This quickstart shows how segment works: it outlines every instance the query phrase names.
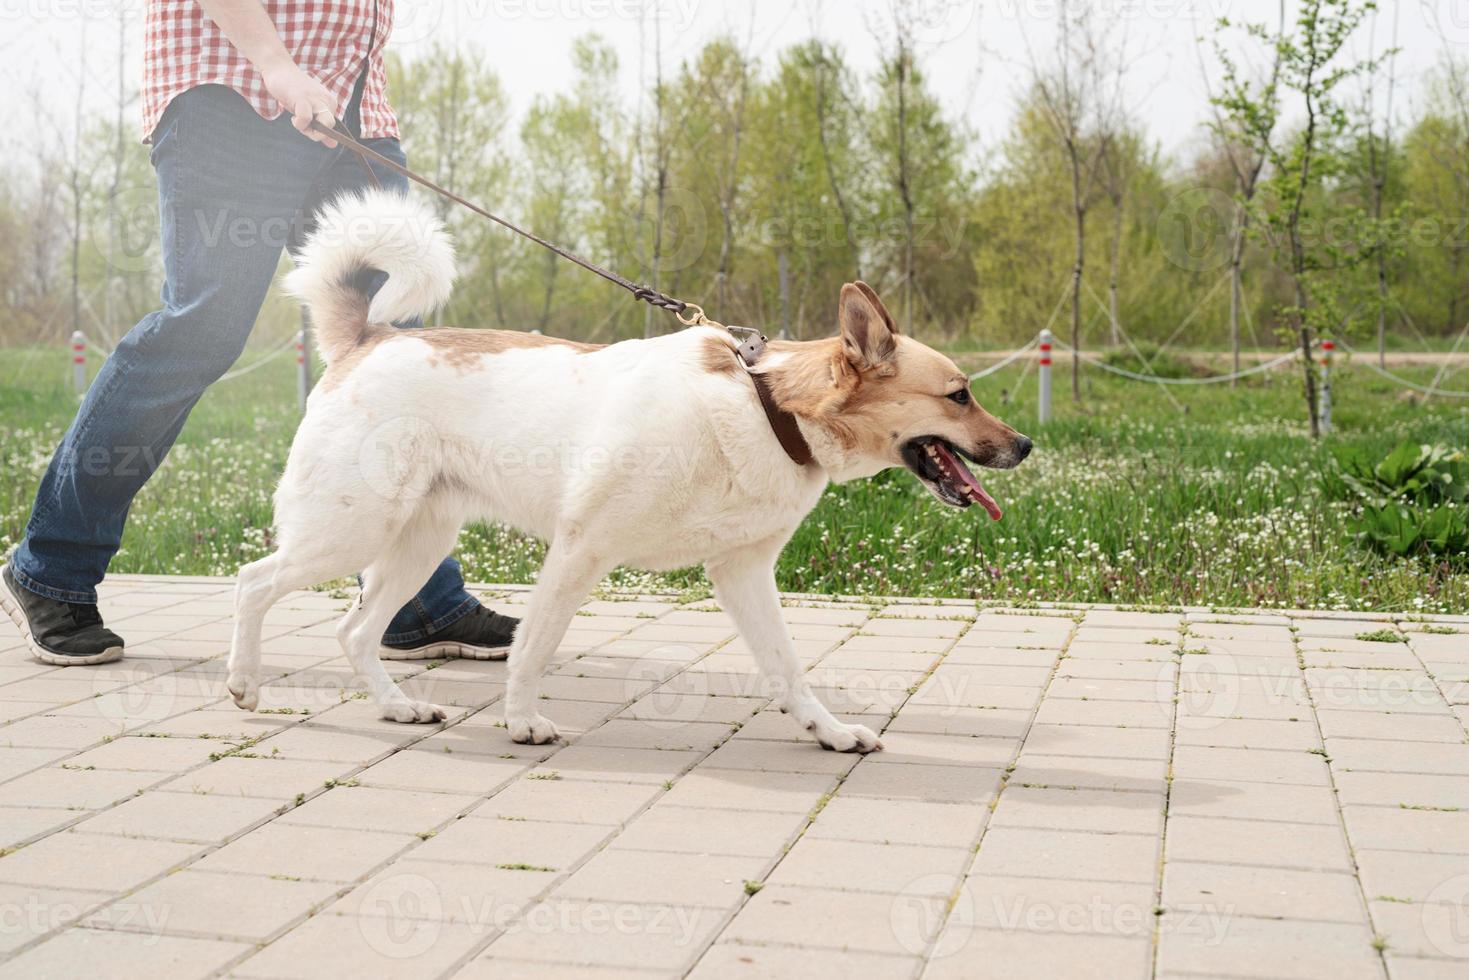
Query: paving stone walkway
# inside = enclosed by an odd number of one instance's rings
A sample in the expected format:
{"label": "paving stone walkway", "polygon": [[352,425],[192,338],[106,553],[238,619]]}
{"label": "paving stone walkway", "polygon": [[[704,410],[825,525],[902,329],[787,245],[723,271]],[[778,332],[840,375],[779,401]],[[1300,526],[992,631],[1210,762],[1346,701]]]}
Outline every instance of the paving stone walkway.
{"label": "paving stone walkway", "polygon": [[[25,977],[765,977],[1100,978],[1187,977],[1464,978],[1469,964],[1469,618],[1411,622],[1370,615],[976,609],[974,603],[903,600],[885,606],[789,596],[786,611],[811,680],[834,711],[882,731],[886,750],[863,758],[822,751],[770,704],[729,621],[712,603],[614,595],[586,603],[565,642],[542,709],[568,737],[560,746],[516,747],[499,724],[504,663],[388,664],[415,696],[454,707],[446,725],[402,726],[377,720],[334,643],[333,623],[348,597],[300,592],[269,616],[261,712],[238,712],[222,688],[232,600],[229,580],[116,577],[104,586],[103,613],[131,644],[125,662],[54,670],[29,659],[8,621],[0,629],[0,976]],[[497,604],[523,604],[525,590],[509,588]]]}

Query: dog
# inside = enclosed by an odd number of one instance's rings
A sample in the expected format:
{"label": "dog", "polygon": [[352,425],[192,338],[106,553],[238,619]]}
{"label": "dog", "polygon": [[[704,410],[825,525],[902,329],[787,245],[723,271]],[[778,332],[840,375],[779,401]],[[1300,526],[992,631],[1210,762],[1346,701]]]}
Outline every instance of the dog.
{"label": "dog", "polygon": [[[433,213],[396,194],[370,191],[329,204],[284,283],[308,307],[326,370],[311,396],[275,497],[276,551],[239,571],[227,686],[238,706],[253,711],[259,699],[261,626],[268,608],[290,591],[361,571],[362,592],[337,629],[338,641],[385,718],[407,723],[443,720],[444,709],[408,698],[379,661],[380,638],[395,612],[417,592],[470,518],[498,520],[548,541],[546,560],[510,648],[504,722],[513,741],[541,745],[559,737],[554,723],[540,713],[539,684],[575,612],[601,579],[618,564],[659,571],[703,563],[719,603],[731,616],[780,705],[826,749],[866,753],[881,747],[873,730],[837,720],[805,683],[782,612],[773,571],[781,550],[831,481],[852,481],[898,465],[909,468],[939,501],[959,509],[978,503],[998,520],[1000,509],[962,460],[993,468],[1014,468],[1030,453],[1032,441],[985,411],[970,395],[967,377],[948,357],[901,333],[876,293],[861,281],[841,287],[835,337],[810,342],[775,342],[748,368],[731,333],[704,325],[649,339],[594,346],[515,331],[390,326],[430,312],[447,299],[456,272],[451,242]],[[774,414],[790,419],[811,460],[798,463],[773,428]],[[370,299],[367,285],[384,272],[387,280]],[[764,412],[756,382],[764,383],[772,414]]]}

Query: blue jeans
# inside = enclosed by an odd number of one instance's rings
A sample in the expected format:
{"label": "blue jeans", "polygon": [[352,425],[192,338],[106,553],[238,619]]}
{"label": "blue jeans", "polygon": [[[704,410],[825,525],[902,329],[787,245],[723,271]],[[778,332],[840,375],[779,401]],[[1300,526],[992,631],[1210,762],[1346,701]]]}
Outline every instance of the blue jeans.
{"label": "blue jeans", "polygon": [[[176,97],[155,131],[151,158],[158,182],[164,267],[163,308],[147,315],[125,336],[102,367],[44,475],[23,540],[9,561],[17,583],[38,594],[67,602],[96,603],[96,588],[119,547],[130,504],[170,450],[197,399],[239,358],[276,270],[282,249],[299,243],[317,207],[341,192],[371,184],[362,162],[342,148],[330,149],[297,133],[286,114],[270,122],[260,118],[238,94],[222,86],[201,86]],[[447,557],[417,596],[395,616],[384,639],[392,643],[418,640],[471,612],[478,602],[466,592],[458,563]],[[377,139],[367,144],[399,163],[405,159],[396,139]],[[386,170],[376,172],[382,186],[403,190],[406,180]]]}

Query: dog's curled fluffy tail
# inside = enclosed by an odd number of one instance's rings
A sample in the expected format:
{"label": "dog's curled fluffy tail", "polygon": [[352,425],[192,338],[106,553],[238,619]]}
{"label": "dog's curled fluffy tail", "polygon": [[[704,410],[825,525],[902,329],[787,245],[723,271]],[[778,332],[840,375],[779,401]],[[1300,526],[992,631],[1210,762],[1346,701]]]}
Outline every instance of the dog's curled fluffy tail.
{"label": "dog's curled fluffy tail", "polygon": [[[452,241],[431,209],[393,191],[370,190],[344,194],[325,207],[318,217],[317,226],[295,258],[295,268],[283,278],[286,291],[301,300],[309,310],[318,348],[328,365],[358,345],[374,324],[401,322],[430,313],[447,299],[456,273]],[[370,292],[379,271],[388,277],[374,296]]]}

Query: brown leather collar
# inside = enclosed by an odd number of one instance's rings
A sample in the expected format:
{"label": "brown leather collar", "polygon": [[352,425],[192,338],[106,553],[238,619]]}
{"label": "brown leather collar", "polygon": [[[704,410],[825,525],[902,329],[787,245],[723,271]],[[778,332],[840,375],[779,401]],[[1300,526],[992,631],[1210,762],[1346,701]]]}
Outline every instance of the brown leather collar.
{"label": "brown leather collar", "polygon": [[752,336],[735,349],[736,356],[750,377],[770,426],[782,448],[792,461],[802,467],[809,465],[815,460],[809,444],[801,432],[795,416],[790,412],[779,407],[775,402],[768,382],[763,375],[750,370],[764,352],[765,339],[763,335],[752,331]]}

